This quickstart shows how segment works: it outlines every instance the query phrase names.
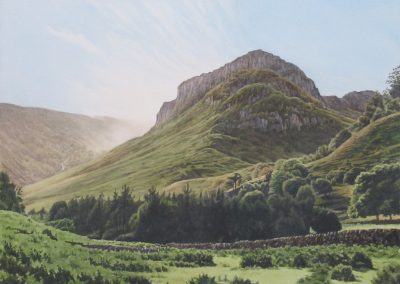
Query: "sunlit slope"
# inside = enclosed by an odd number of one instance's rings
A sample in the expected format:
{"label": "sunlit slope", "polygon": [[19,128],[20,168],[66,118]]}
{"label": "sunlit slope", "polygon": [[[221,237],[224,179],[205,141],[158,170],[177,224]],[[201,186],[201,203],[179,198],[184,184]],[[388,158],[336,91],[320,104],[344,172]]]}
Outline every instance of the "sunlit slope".
{"label": "sunlit slope", "polygon": [[0,171],[6,171],[15,183],[20,186],[36,182],[72,167],[91,160],[95,157],[134,137],[143,133],[140,129],[126,122],[110,118],[90,117],[83,115],[62,112],[39,108],[32,108],[0,103]]}
{"label": "sunlit slope", "polygon": [[368,169],[379,163],[388,163],[400,161],[400,112],[392,115],[382,118],[372,123],[360,131],[353,134],[351,138],[328,156],[310,164],[311,169],[321,174],[327,174],[330,170],[344,169],[348,169],[353,166],[359,166]]}
{"label": "sunlit slope", "polygon": [[223,175],[249,166],[258,162],[270,162],[280,158],[297,156],[314,151],[319,146],[328,142],[330,138],[351,121],[334,112],[322,108],[316,99],[304,93],[299,87],[271,72],[259,70],[241,70],[210,90],[201,100],[180,116],[159,127],[153,129],[142,137],[134,139],[116,148],[101,158],[86,165],[78,167],[23,189],[24,197],[27,206],[37,208],[50,206],[54,201],[69,199],[75,196],[103,193],[110,194],[116,189],[125,184],[130,186],[139,194],[145,192],[149,187],[154,186],[160,189],[178,181]]}

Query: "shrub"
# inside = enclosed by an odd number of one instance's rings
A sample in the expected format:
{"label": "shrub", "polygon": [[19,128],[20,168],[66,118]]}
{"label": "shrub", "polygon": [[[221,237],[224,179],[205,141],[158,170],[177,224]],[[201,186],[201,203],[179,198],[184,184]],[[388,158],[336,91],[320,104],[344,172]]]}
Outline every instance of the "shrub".
{"label": "shrub", "polygon": [[202,252],[184,252],[176,255],[174,258],[175,261],[187,263],[192,263],[199,266],[214,266],[215,264],[213,261],[213,255],[208,253]]}
{"label": "shrub", "polygon": [[151,284],[151,281],[146,278],[142,276],[131,275],[126,278],[125,279],[126,283],[133,284]]}
{"label": "shrub", "polygon": [[343,182],[346,183],[350,184],[354,184],[355,180],[360,173],[365,170],[365,169],[358,167],[354,167],[347,171],[343,178]]}
{"label": "shrub", "polygon": [[329,194],[333,191],[332,187],[330,183],[327,179],[323,178],[319,178],[312,182],[312,185],[314,189],[317,193],[325,195],[325,196]]}
{"label": "shrub", "polygon": [[325,266],[318,266],[313,269],[313,270],[311,275],[301,279],[296,283],[298,284],[331,284],[330,280],[329,267]]}
{"label": "shrub", "polygon": [[255,257],[251,255],[247,255],[242,257],[241,262],[240,264],[242,268],[250,267],[254,267],[255,265]]}
{"label": "shrub", "polygon": [[383,284],[381,283],[388,284],[396,284],[400,283],[400,265],[398,264],[392,264],[383,268],[383,270],[379,271],[377,274],[376,278],[372,280],[372,284]]}
{"label": "shrub", "polygon": [[240,278],[236,276],[235,276],[231,283],[232,284],[252,284],[251,280],[247,279]]}
{"label": "shrub", "polygon": [[293,178],[286,180],[283,184],[282,189],[283,187],[283,192],[287,193],[295,197],[299,189],[302,185],[306,184],[306,180],[304,178],[298,177],[293,177]]}
{"label": "shrub", "polygon": [[351,260],[351,266],[355,269],[372,269],[373,267],[372,261],[371,258],[364,253],[362,252],[356,252],[353,256]]}
{"label": "shrub", "polygon": [[349,255],[347,253],[343,253],[335,251],[322,251],[320,252],[316,252],[313,257],[312,261],[314,264],[323,265],[327,265],[331,267],[339,265],[339,264],[348,265],[351,263],[351,259]]}
{"label": "shrub", "polygon": [[50,239],[55,240],[57,240],[57,237],[53,235],[52,231],[48,229],[44,229],[42,232],[42,234],[47,235]]}
{"label": "shrub", "polygon": [[293,266],[297,268],[304,268],[309,266],[308,261],[306,255],[300,253],[295,256],[293,260]]}
{"label": "shrub", "polygon": [[211,277],[206,274],[202,274],[197,277],[195,277],[191,279],[186,283],[188,284],[217,284],[215,277]]}
{"label": "shrub", "polygon": [[94,276],[83,273],[78,274],[78,276],[77,277],[80,282],[87,284],[111,284],[111,282],[105,279],[104,278],[100,273],[100,272],[97,271],[96,275],[94,275]]}
{"label": "shrub", "polygon": [[272,259],[272,257],[268,255],[262,254],[250,254],[242,257],[241,263],[241,267],[245,268],[246,267],[253,267],[257,266],[263,268],[268,268],[273,266]]}
{"label": "shrub", "polygon": [[344,176],[346,172],[343,170],[333,170],[335,171],[330,171],[328,175],[327,174],[327,179],[329,179],[332,184],[342,184],[343,182]]}
{"label": "shrub", "polygon": [[331,278],[335,280],[343,281],[347,282],[351,281],[355,281],[355,277],[352,271],[352,267],[351,266],[339,265],[335,267],[334,268],[331,274]]}
{"label": "shrub", "polygon": [[345,129],[343,129],[333,138],[332,139],[329,144],[329,149],[332,150],[339,147],[341,145],[347,140],[351,137],[351,133],[349,130]]}
{"label": "shrub", "polygon": [[332,211],[328,210],[324,208],[315,208],[311,222],[311,225],[312,229],[318,233],[322,233],[339,231],[343,228],[336,214]]}
{"label": "shrub", "polygon": [[65,218],[63,219],[47,222],[47,224],[55,228],[65,231],[74,232],[75,230],[75,226],[73,220]]}

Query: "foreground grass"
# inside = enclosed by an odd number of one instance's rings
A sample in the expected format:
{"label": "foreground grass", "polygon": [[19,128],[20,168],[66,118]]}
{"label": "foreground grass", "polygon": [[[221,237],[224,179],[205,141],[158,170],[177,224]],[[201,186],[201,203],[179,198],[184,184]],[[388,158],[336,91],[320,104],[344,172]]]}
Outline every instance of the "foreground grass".
{"label": "foreground grass", "polygon": [[[208,251],[204,253],[213,255],[214,266],[201,266],[188,262],[182,264],[192,267],[179,267],[174,257],[184,251],[178,249],[168,248],[150,244],[91,240],[85,237],[54,229],[23,216],[12,212],[0,211],[0,240],[1,248],[6,241],[28,253],[36,251],[43,255],[48,255],[43,260],[34,262],[34,265],[43,265],[47,268],[56,270],[61,267],[72,272],[74,276],[82,272],[93,276],[99,271],[104,278],[118,280],[123,284],[125,277],[132,275],[143,275],[154,283],[185,283],[190,279],[204,273],[216,277],[219,283],[228,283],[236,276],[252,280],[254,283],[285,284],[294,284],[300,279],[310,274],[309,269],[297,269],[284,266],[266,269],[256,268],[240,268],[241,257],[246,251],[237,250],[233,251]],[[356,271],[357,283],[370,283],[375,276],[377,270],[389,263],[400,262],[399,255],[399,247],[369,246],[364,247],[322,246],[321,247],[299,248],[286,248],[266,249],[265,252],[275,257],[280,256],[284,262],[296,254],[303,253],[311,255],[318,251],[335,252],[363,251],[369,255],[373,260],[375,270],[371,270],[363,272]],[[87,248],[73,243],[122,246],[151,249],[157,251],[148,253],[121,251],[109,251]],[[124,269],[117,269],[106,267],[100,263],[118,264],[127,266],[132,264],[147,268],[148,271],[135,272]],[[48,228],[56,239],[52,239],[43,231]],[[188,252],[196,253],[195,249]],[[31,278],[29,282],[36,283]],[[0,269],[0,278],[3,276]]]}

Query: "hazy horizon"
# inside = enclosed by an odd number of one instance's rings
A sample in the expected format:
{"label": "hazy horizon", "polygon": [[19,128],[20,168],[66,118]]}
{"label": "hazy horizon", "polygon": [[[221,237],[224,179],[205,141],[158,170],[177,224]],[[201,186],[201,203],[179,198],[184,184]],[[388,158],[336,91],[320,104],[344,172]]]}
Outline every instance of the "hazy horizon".
{"label": "hazy horizon", "polygon": [[301,1],[284,1],[277,3],[270,1],[172,1],[168,2],[152,1],[56,1],[14,1],[2,0],[0,4],[0,102],[96,116],[108,116],[125,119],[148,125],[154,123],[157,113],[163,102],[175,99],[178,85],[188,78],[211,71],[252,50],[259,49],[272,53],[300,67],[316,84],[322,95],[334,95],[341,96],[348,92],[369,89],[383,91],[388,73],[400,62],[400,35],[397,28],[400,24],[400,1]]}

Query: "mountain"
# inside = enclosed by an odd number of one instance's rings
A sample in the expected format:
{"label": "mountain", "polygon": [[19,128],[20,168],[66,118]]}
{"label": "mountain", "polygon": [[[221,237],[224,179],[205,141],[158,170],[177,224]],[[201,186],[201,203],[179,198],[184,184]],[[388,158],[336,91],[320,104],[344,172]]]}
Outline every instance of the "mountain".
{"label": "mountain", "polygon": [[[250,68],[246,65],[237,65],[236,69],[229,67],[229,74],[213,85],[204,79],[205,85],[198,83],[199,78],[219,78],[222,69],[186,81],[197,82],[196,93],[194,88],[185,89],[180,86],[174,112],[160,118],[165,105],[160,112],[156,126],[143,136],[129,141],[117,147],[100,158],[25,188],[23,193],[27,206],[38,208],[51,205],[56,200],[68,199],[90,193],[104,193],[109,194],[124,184],[132,186],[135,192],[141,194],[151,186],[163,189],[169,185],[181,181],[219,176],[246,168],[259,162],[272,162],[278,159],[298,156],[315,151],[319,146],[328,142],[335,134],[354,121],[325,107],[314,84],[297,67],[265,52],[254,51],[224,66],[235,66],[234,62],[256,62],[263,68]],[[282,64],[281,70],[287,70],[284,76],[264,66],[273,59]]]}
{"label": "mountain", "polygon": [[377,93],[368,89],[364,91],[354,91],[346,94],[341,98],[334,96],[323,96],[322,99],[327,107],[331,109],[335,110],[347,116],[352,118],[356,118],[363,113],[367,105],[369,100]]}
{"label": "mountain", "polygon": [[160,125],[179,115],[199,101],[206,93],[209,90],[225,80],[238,70],[245,69],[272,70],[282,77],[297,85],[308,94],[320,100],[321,98],[319,91],[312,80],[305,75],[303,71],[293,64],[285,61],[279,57],[267,52],[260,50],[254,50],[242,56],[218,69],[211,72],[194,77],[185,81],[179,85],[177,98],[172,101],[164,103],[157,115],[156,126]]}
{"label": "mountain", "polygon": [[90,160],[99,154],[125,141],[130,137],[140,134],[139,130],[128,123],[111,118],[94,118],[86,116],[61,112],[38,108],[30,108],[7,104],[0,104],[0,170],[5,170],[16,184],[21,186],[36,182],[71,167]]}

